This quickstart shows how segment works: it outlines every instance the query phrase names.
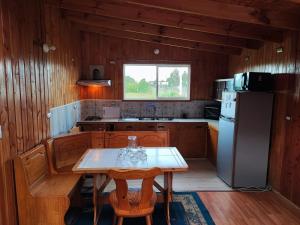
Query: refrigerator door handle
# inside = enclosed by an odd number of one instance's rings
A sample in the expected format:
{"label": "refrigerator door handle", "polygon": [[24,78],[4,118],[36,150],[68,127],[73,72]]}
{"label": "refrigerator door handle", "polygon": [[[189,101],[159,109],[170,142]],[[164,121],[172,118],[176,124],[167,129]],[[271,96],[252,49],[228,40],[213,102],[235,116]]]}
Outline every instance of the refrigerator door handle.
{"label": "refrigerator door handle", "polygon": [[225,117],[221,115],[220,118],[220,119],[231,122],[235,122],[235,120],[236,119],[232,118]]}

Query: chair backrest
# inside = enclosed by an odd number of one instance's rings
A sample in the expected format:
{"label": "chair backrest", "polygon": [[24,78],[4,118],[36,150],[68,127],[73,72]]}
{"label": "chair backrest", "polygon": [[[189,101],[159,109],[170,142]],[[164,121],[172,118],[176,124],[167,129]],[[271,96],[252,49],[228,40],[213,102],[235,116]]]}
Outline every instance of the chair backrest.
{"label": "chair backrest", "polygon": [[153,188],[154,178],[162,173],[161,168],[153,168],[148,170],[109,170],[108,175],[114,180],[116,184],[116,193],[118,201],[118,208],[124,210],[130,210],[131,208],[129,203],[128,192],[128,187],[127,180],[131,180],[142,179],[142,183],[140,200],[137,207],[141,209],[146,208],[150,206],[150,201],[153,194]]}

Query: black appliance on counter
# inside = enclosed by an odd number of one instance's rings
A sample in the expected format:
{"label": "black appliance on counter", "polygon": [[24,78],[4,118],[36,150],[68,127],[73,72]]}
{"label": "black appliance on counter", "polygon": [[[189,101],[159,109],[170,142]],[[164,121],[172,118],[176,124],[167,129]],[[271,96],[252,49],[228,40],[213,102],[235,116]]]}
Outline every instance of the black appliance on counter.
{"label": "black appliance on counter", "polygon": [[271,73],[248,72],[244,73],[235,74],[234,77],[234,90],[237,91],[261,91],[265,92],[273,90],[274,76],[273,77]]}
{"label": "black appliance on counter", "polygon": [[102,118],[98,116],[87,116],[85,119],[85,121],[95,121],[103,119]]}
{"label": "black appliance on counter", "polygon": [[220,114],[221,109],[220,106],[216,105],[211,105],[209,106],[205,106],[204,109],[204,118],[209,119],[215,120],[219,120]]}

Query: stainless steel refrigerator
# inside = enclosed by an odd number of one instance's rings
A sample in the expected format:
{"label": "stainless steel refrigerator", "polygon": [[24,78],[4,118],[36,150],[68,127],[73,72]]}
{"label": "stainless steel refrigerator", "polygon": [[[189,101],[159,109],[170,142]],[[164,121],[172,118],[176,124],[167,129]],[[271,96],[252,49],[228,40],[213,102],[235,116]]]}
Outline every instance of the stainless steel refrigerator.
{"label": "stainless steel refrigerator", "polygon": [[261,92],[223,92],[221,108],[221,114],[219,122],[218,152],[217,157],[217,166],[218,176],[231,187],[236,188],[247,188],[251,187],[262,188],[266,186],[267,178],[270,137],[273,98],[273,94]]}

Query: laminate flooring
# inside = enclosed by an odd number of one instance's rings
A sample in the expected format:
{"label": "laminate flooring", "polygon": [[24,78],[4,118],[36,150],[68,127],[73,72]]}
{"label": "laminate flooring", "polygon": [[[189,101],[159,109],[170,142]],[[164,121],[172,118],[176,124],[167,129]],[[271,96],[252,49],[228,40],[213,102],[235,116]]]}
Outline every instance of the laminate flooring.
{"label": "laminate flooring", "polygon": [[[189,166],[189,171],[184,173],[175,173],[173,180],[173,190],[177,192],[196,191],[231,191],[232,189],[225,184],[221,179],[217,177],[216,168],[206,159],[187,159],[186,161]],[[140,186],[140,181],[128,181],[129,187],[135,188]],[[112,180],[105,190],[105,191],[109,192],[115,188],[114,182]],[[162,185],[163,183],[163,176],[157,176],[156,181]]]}
{"label": "laminate flooring", "polygon": [[232,192],[202,192],[198,193],[201,199],[210,213],[216,225],[300,225],[300,208],[299,208],[278,194],[271,191],[266,192],[254,193]]}

